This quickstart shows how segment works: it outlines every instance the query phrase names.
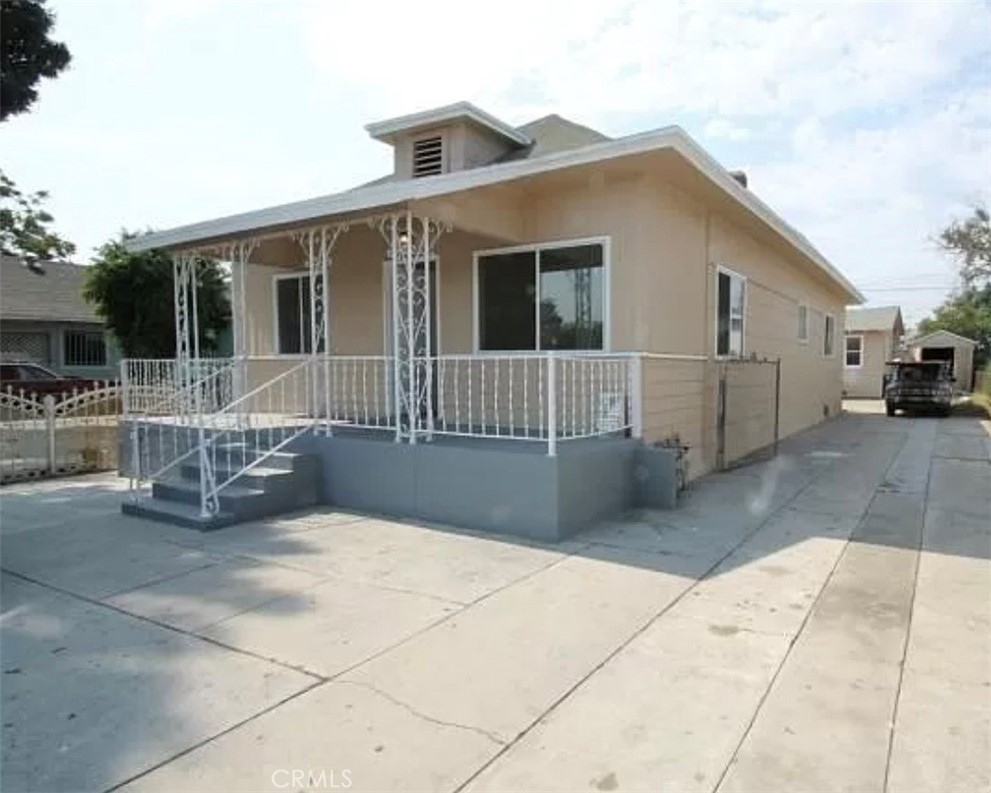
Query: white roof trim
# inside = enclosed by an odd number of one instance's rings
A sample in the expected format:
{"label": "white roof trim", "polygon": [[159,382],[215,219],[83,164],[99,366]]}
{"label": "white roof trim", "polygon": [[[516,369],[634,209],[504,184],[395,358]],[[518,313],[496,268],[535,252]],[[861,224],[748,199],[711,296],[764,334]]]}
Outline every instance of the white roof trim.
{"label": "white roof trim", "polygon": [[513,127],[468,102],[460,102],[429,110],[372,123],[365,126],[366,131],[375,139],[388,141],[395,134],[461,119],[467,119],[508,139],[522,146],[532,143],[531,139]]}
{"label": "white roof trim", "polygon": [[950,331],[942,329],[938,329],[923,336],[916,338],[909,342],[909,346],[917,346],[926,340],[938,335],[942,335],[949,336],[977,347],[977,341],[968,338]]}
{"label": "white roof trim", "polygon": [[129,241],[128,248],[132,250],[189,246],[197,242],[241,235],[260,229],[299,224],[338,214],[361,212],[410,201],[425,199],[554,171],[668,148],[678,152],[710,180],[812,261],[829,277],[844,288],[857,304],[865,301],[864,297],[807,239],[788,224],[753,193],[738,182],[678,126],[663,128],[530,159],[524,159],[429,177],[387,182],[298,202],[291,203],[152,233]]}

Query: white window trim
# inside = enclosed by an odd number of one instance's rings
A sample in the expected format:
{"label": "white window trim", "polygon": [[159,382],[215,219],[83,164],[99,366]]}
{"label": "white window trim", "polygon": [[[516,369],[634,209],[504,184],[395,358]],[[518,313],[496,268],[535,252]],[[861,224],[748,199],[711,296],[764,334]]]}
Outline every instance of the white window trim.
{"label": "white window trim", "polygon": [[[382,355],[388,357],[393,356],[394,333],[393,322],[392,286],[393,282],[391,260],[385,257],[382,268],[382,281],[381,285],[383,309],[383,340]],[[442,298],[441,263],[441,257],[435,254],[431,261],[434,263],[434,277],[432,281],[434,288],[435,304],[430,305],[432,312],[436,318],[436,336],[434,344],[436,351],[433,355],[438,356],[443,355],[442,340],[442,314],[440,310]]]}
{"label": "white window trim", "polygon": [[811,312],[807,303],[798,302],[799,314],[804,307],[805,311],[805,336],[797,335],[798,342],[804,345],[808,345],[810,338],[810,320]]}
{"label": "white window trim", "polygon": [[[744,358],[746,354],[746,342],[748,303],[749,296],[748,279],[745,275],[722,265],[716,265],[715,272],[714,307],[713,326],[714,330],[713,345],[713,352],[716,360],[734,360]],[[741,349],[738,355],[718,353],[718,346],[719,324],[718,318],[719,302],[719,273],[724,273],[742,280],[744,285],[743,300],[743,311],[741,337]]]}
{"label": "white window trim", "polygon": [[[822,346],[820,351],[822,358],[834,358],[836,355],[837,328],[835,315],[824,311],[823,316],[823,335]],[[832,319],[833,337],[832,351],[827,354],[825,350],[827,337],[828,319]],[[845,350],[845,342],[844,347]]]}
{"label": "white window trim", "polygon": [[[844,354],[843,352],[844,367],[848,369],[859,369],[863,367],[864,351],[864,340],[865,338],[863,334],[845,334],[844,337]],[[859,358],[860,362],[852,365],[847,363],[847,354],[848,356],[847,341],[852,338],[856,338],[860,340]]]}
{"label": "white window trim", "polygon": [[307,353],[282,353],[281,348],[279,334],[278,287],[278,282],[283,280],[309,278],[310,274],[309,269],[295,270],[285,273],[272,275],[272,285],[273,351],[276,356],[289,359],[309,357]]}
{"label": "white window trim", "polygon": [[473,272],[472,276],[473,296],[472,313],[473,337],[472,346],[474,355],[521,355],[545,352],[540,347],[540,324],[539,320],[540,300],[539,255],[535,257],[536,294],[535,299],[536,308],[535,345],[534,349],[510,350],[484,350],[480,348],[479,278],[478,274],[479,258],[483,256],[527,252],[537,253],[542,250],[556,248],[598,244],[602,246],[603,254],[603,337],[601,350],[567,350],[553,351],[568,355],[597,354],[611,351],[611,236],[599,236],[594,237],[556,240],[498,248],[477,250],[473,252]]}

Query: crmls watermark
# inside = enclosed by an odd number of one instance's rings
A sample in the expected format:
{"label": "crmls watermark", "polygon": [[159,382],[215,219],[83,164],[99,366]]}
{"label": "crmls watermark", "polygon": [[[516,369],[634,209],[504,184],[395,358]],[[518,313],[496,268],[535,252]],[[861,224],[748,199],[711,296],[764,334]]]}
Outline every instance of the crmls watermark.
{"label": "crmls watermark", "polygon": [[336,789],[341,790],[350,788],[352,784],[351,773],[349,769],[336,770],[318,769],[277,769],[272,773],[271,780],[274,787],[279,789],[296,790]]}

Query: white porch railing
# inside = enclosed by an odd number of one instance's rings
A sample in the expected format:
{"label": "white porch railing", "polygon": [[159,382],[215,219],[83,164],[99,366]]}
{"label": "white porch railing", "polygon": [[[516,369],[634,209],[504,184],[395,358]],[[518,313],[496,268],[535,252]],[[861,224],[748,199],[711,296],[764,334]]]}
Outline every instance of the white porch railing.
{"label": "white porch railing", "polygon": [[[446,355],[417,361],[422,377],[430,377],[430,401],[413,420],[395,410],[395,360],[385,356],[312,356],[301,359],[190,360],[185,371],[174,361],[129,360],[122,363],[123,414],[129,428],[132,488],[137,493],[150,483],[177,476],[183,463],[199,463],[201,503],[203,514],[215,514],[220,491],[306,432],[330,434],[350,429],[385,431],[417,443],[444,436],[542,443],[553,457],[560,442],[639,432],[640,354],[533,353],[521,354]],[[273,376],[273,363],[283,370]]]}

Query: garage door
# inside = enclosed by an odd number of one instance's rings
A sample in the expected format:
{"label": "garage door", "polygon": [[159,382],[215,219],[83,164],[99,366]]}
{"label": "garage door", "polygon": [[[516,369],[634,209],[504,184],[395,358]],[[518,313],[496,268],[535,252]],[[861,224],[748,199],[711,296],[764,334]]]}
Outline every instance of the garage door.
{"label": "garage door", "polygon": [[47,364],[50,360],[49,353],[49,335],[44,332],[5,331],[0,337],[0,358],[6,361],[31,361],[43,364]]}

